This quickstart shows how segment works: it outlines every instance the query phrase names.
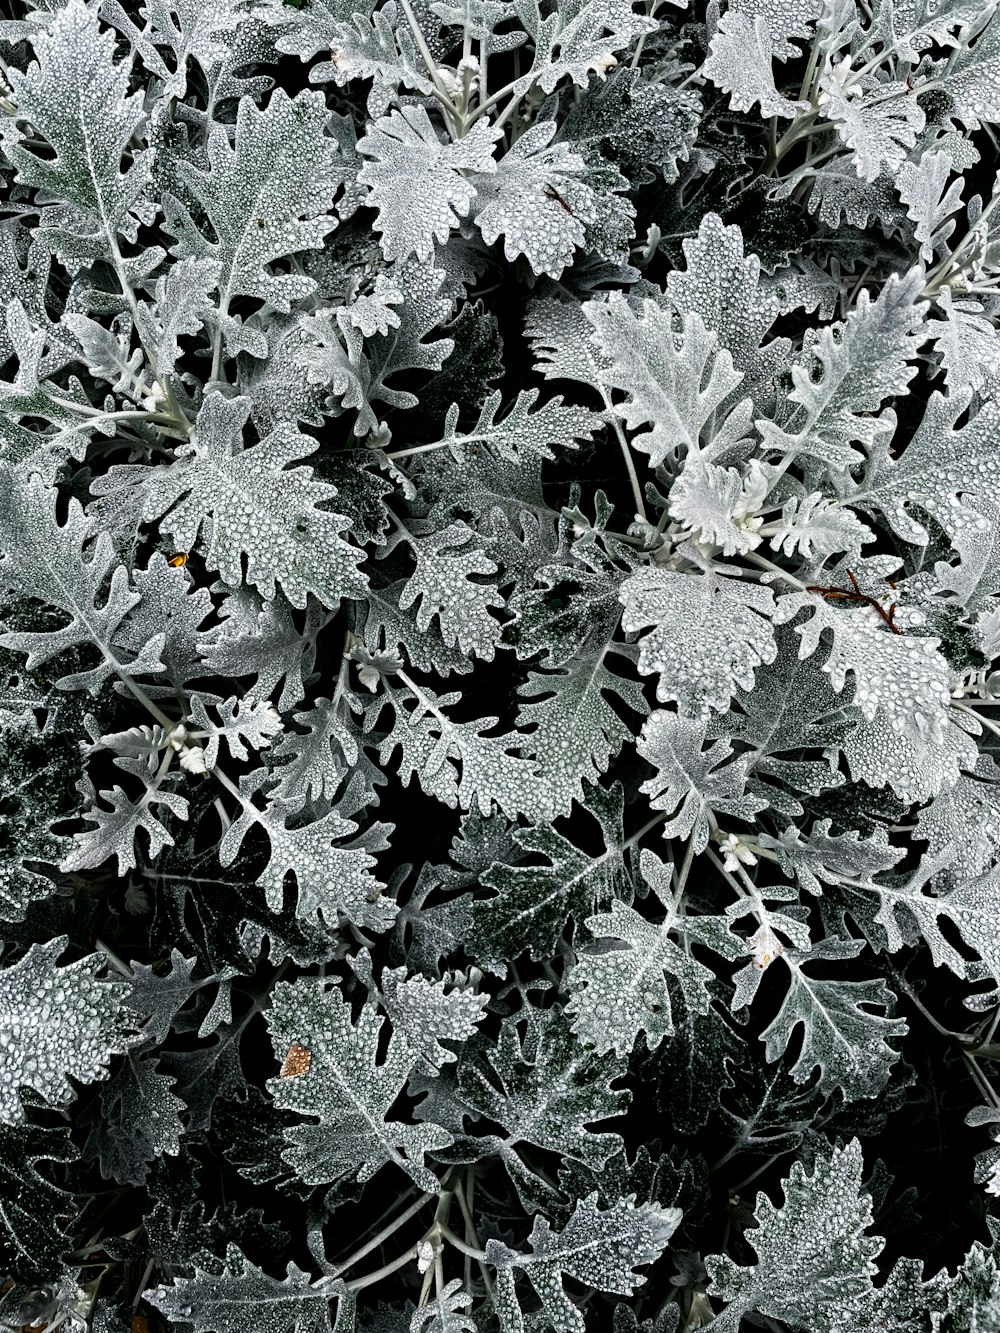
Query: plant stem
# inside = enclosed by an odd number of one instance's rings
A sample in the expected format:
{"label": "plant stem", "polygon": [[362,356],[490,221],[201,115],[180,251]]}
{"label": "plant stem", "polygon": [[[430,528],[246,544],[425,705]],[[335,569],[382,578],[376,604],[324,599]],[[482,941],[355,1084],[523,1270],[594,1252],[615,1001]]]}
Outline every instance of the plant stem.
{"label": "plant stem", "polygon": [[344,1260],[336,1265],[333,1271],[333,1276],[338,1276],[378,1247],[426,1206],[429,1201],[437,1196],[429,1192],[424,1194],[367,1242],[356,1250]]}

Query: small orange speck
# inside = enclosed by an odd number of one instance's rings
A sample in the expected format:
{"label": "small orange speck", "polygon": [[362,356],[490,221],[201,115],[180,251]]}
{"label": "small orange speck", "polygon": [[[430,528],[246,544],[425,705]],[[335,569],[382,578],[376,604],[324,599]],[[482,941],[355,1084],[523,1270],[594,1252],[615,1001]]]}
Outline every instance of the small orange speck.
{"label": "small orange speck", "polygon": [[167,562],[170,567],[175,568],[181,568],[187,564],[189,557],[188,553],[184,552],[175,552],[169,556]]}
{"label": "small orange speck", "polygon": [[310,1050],[297,1043],[292,1043],[286,1055],[280,1071],[280,1078],[289,1078],[307,1074],[311,1066],[312,1054]]}

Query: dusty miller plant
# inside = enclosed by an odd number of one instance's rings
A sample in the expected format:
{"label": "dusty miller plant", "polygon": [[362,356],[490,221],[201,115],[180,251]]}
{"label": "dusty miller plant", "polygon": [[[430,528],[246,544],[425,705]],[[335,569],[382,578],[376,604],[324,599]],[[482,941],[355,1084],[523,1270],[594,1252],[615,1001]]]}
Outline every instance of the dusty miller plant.
{"label": "dusty miller plant", "polygon": [[964,1333],[1000,1329],[1000,1094],[1000,766],[1000,225],[995,228],[1000,18],[980,0],[305,0],[20,0],[0,26],[0,757],[0,1321],[4,1327],[112,1333],[537,1333],[803,1330],[807,1333]]}

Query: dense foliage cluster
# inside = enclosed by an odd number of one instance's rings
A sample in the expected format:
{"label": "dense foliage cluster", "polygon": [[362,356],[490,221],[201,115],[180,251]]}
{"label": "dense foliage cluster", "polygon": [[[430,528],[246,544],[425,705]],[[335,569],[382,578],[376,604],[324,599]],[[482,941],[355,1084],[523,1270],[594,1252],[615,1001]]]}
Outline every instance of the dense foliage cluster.
{"label": "dense foliage cluster", "polygon": [[540,1333],[804,1330],[808,1333],[988,1333],[1000,1329],[1000,1125],[1000,671],[1000,188],[1000,18],[985,0],[162,0],[20,0],[0,26],[0,923],[0,1325],[83,1333]]}

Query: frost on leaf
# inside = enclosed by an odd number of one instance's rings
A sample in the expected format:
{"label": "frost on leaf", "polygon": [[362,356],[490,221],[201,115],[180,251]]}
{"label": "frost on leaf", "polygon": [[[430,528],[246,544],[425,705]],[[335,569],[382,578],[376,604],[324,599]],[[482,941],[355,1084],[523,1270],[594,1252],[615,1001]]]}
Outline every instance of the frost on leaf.
{"label": "frost on leaf", "polygon": [[566,812],[574,799],[593,813],[595,809],[585,797],[584,784],[595,784],[625,743],[633,737],[635,730],[622,720],[621,706],[642,717],[648,708],[638,681],[608,668],[608,658],[621,647],[608,636],[591,644],[561,670],[547,673],[532,671],[517,693],[525,700],[518,709],[518,727],[533,727],[527,738],[557,810]]}
{"label": "frost on leaf", "polygon": [[765,18],[730,9],[719,22],[716,34],[712,39],[709,58],[704,65],[704,74],[719,88],[730,95],[730,106],[737,111],[750,111],[759,103],[761,116],[791,118],[808,108],[808,104],[791,100],[776,89],[772,65],[776,54],[774,39]]}
{"label": "frost on leaf", "polygon": [[[139,220],[150,221],[153,206],[146,196],[151,176],[152,150],[138,149],[123,173],[122,158],[143,116],[141,90],[128,94],[131,61],[114,62],[115,36],[110,29],[101,30],[95,7],[73,0],[57,11],[50,26],[33,37],[36,59],[24,74],[12,72],[19,122],[33,126],[30,137],[12,118],[4,121],[3,150],[18,169],[18,181],[38,188],[50,203],[42,211],[41,235],[49,246],[75,268],[82,261],[113,257],[121,270],[126,268],[119,251],[119,236],[135,241]],[[131,263],[133,268],[146,272],[163,252],[147,252]]]}
{"label": "frost on leaf", "polygon": [[267,1085],[277,1107],[315,1118],[315,1123],[298,1124],[286,1130],[286,1159],[306,1184],[325,1184],[345,1178],[367,1181],[385,1164],[394,1163],[422,1189],[436,1190],[438,1178],[424,1164],[425,1152],[448,1145],[451,1135],[431,1124],[410,1124],[388,1117],[419,1058],[398,1031],[392,1032],[380,1062],[379,1053],[383,1022],[369,1005],[362,1009],[356,1023],[352,1023],[351,1008],[338,991],[313,978],[279,984],[273,993],[273,1003],[266,1016],[277,1060],[282,1060],[293,1041],[312,1052],[309,1071],[295,1078],[271,1078]]}
{"label": "frost on leaf", "polygon": [[567,77],[581,87],[586,87],[592,72],[602,76],[618,62],[613,54],[630,45],[639,35],[655,30],[655,21],[638,15],[627,0],[573,0],[555,10],[544,10],[538,0],[529,0],[517,8],[521,21],[533,40],[535,49],[532,69],[514,82],[515,91],[524,94],[535,82],[549,95],[561,80]]}
{"label": "frost on leaf", "polygon": [[570,917],[578,924],[587,913],[617,897],[628,894],[630,886],[623,855],[624,835],[622,829],[623,795],[620,785],[607,792],[596,785],[585,788],[585,807],[601,827],[603,850],[595,855],[593,850],[582,851],[553,827],[541,825],[515,832],[517,846],[543,863],[528,865],[494,864],[479,877],[484,886],[495,891],[495,896],[478,900],[472,908],[472,945],[483,965],[503,966],[505,959],[516,957],[527,948],[535,958],[550,956]]}
{"label": "frost on leaf", "polygon": [[639,569],[621,584],[620,599],[625,608],[621,624],[627,632],[650,630],[640,638],[639,670],[646,675],[658,674],[657,697],[661,702],[676,702],[683,713],[693,716],[707,715],[710,710],[725,711],[736,688],[752,689],[756,667],[773,660],[777,652],[769,616],[774,606],[773,594],[765,587],[728,578],[682,573],[655,567]]}
{"label": "frost on leaf", "polygon": [[[510,751],[526,749],[527,737],[516,731],[496,736],[482,734],[493,729],[499,719],[490,715],[466,722],[454,721],[446,712],[461,698],[457,692],[439,696],[411,681],[404,691],[390,692],[395,724],[380,742],[380,760],[386,763],[398,744],[402,750],[397,769],[404,786],[417,774],[423,790],[453,808],[477,809],[489,816],[495,807],[512,817],[523,812],[539,818],[551,806],[551,798],[534,762]],[[384,701],[381,695],[373,704],[373,713],[381,713]]]}
{"label": "frost on leaf", "polygon": [[716,213],[705,214],[697,233],[682,242],[686,268],[672,270],[666,281],[666,294],[674,309],[683,316],[697,315],[707,330],[717,335],[719,346],[730,354],[735,372],[744,376],[740,392],[755,398],[769,392],[769,381],[785,367],[791,345],[786,338],[773,339],[764,345],[763,339],[785,307],[783,286],[762,281],[760,261],[756,255],[746,255],[739,226],[725,225]]}
{"label": "frost on leaf", "polygon": [[241,348],[260,358],[267,354],[267,343],[259,331],[249,332],[229,311],[237,297],[253,297],[282,312],[315,289],[315,281],[298,272],[273,273],[269,265],[301,250],[319,248],[338,220],[329,214],[334,192],[342,179],[333,138],[323,132],[329,114],[321,93],[303,91],[293,100],[278,88],[263,111],[248,96],[240,100],[233,142],[228,127],[216,124],[208,137],[208,172],[186,162],[181,166],[182,177],[209,219],[214,238],[209,240],[181,202],[168,196],[164,201],[168,229],[178,239],[173,251],[180,256],[212,260],[218,267],[218,309],[213,316],[232,356]]}
{"label": "frost on leaf", "polygon": [[[996,924],[1000,910],[1000,888],[995,874],[987,874],[960,884],[941,897],[923,892],[924,882],[936,863],[931,855],[908,882],[874,886],[870,892],[881,901],[875,919],[885,930],[889,950],[896,951],[911,942],[910,920],[914,921],[927,945],[934,965],[947,967],[958,976],[983,979],[983,969],[970,963],[943,932],[942,925],[950,925],[949,936],[957,933],[963,943],[978,956],[987,974],[1000,984],[1000,941],[997,937]],[[950,859],[950,853],[943,853],[940,860]]]}
{"label": "frost on leaf", "polygon": [[59,1269],[63,1253],[71,1243],[58,1220],[73,1208],[73,1195],[50,1180],[53,1165],[76,1161],[78,1153],[67,1128],[55,1129],[26,1124],[14,1126],[0,1125],[0,1192],[4,1201],[0,1217],[0,1266],[6,1272],[16,1272],[26,1282],[44,1281]]}
{"label": "frost on leaf", "polygon": [[[738,692],[730,712],[712,721],[708,734],[738,740],[751,747],[746,759],[751,791],[767,797],[772,808],[792,816],[801,813],[801,804],[792,793],[818,794],[823,789],[842,785],[843,779],[835,764],[836,749],[850,733],[854,720],[846,708],[846,699],[836,694],[828,677],[814,660],[800,660],[793,632],[785,628],[777,634],[778,657],[756,673],[753,690]],[[823,751],[823,758],[805,759],[798,757],[802,750]]]}
{"label": "frost on leaf", "polygon": [[552,121],[532,126],[516,140],[512,148],[500,159],[495,172],[478,182],[475,222],[490,246],[503,234],[505,258],[512,263],[520,254],[526,256],[534,272],[558,279],[565,267],[572,262],[574,251],[584,245],[587,225],[597,221],[598,211],[594,190],[588,182],[587,162],[565,143],[550,143],[558,126]]}
{"label": "frost on leaf", "polygon": [[905,710],[901,707],[892,710],[880,707],[870,719],[863,715],[858,715],[857,724],[843,742],[843,753],[852,779],[874,788],[889,787],[907,804],[926,801],[953,786],[963,770],[974,767],[978,750],[973,738],[948,717],[941,729],[913,727],[899,730],[899,717]]}
{"label": "frost on leaf", "polygon": [[882,981],[831,980],[810,975],[803,968],[811,962],[855,957],[862,949],[862,941],[827,939],[807,953],[791,952],[785,954],[790,986],[778,1014],[761,1035],[768,1061],[779,1060],[799,1023],[802,1027],[802,1047],[789,1072],[797,1083],[806,1083],[819,1068],[818,1088],[826,1096],[838,1089],[848,1101],[875,1097],[883,1090],[899,1054],[887,1041],[908,1031],[906,1021],[888,1016],[895,997]]}
{"label": "frost on leaf", "polygon": [[[0,472],[0,548],[4,553],[0,566],[0,583],[7,589],[51,607],[69,617],[68,623],[58,629],[37,631],[9,631],[0,638],[0,644],[26,654],[29,671],[65,651],[86,645],[96,647],[102,658],[96,667],[62,676],[56,683],[63,689],[87,689],[95,693],[121,663],[112,645],[115,630],[140,597],[130,589],[127,570],[118,562],[111,539],[104,532],[88,545],[88,525],[77,500],[70,499],[64,525],[57,519],[57,493],[36,476],[26,481],[5,467]],[[152,637],[135,656],[125,655],[125,664],[133,675],[162,669],[157,655],[163,639]]]}
{"label": "frost on leaf", "polygon": [[85,1084],[107,1077],[109,1057],[126,1051],[131,1044],[132,1015],[124,1005],[125,983],[98,979],[95,975],[105,960],[95,953],[60,968],[55,963],[68,942],[64,935],[42,945],[34,944],[19,962],[0,971],[0,1048],[3,1052],[2,1077],[0,1081],[0,1121],[11,1126],[25,1120],[20,1091],[27,1087],[55,1106],[65,1105],[76,1095],[68,1076]]}
{"label": "frost on leaf", "polygon": [[985,531],[989,521],[959,498],[995,497],[1000,479],[1000,463],[995,445],[1000,424],[1000,404],[989,398],[956,430],[955,425],[970,406],[971,391],[966,389],[947,395],[931,394],[920,425],[898,460],[893,460],[884,449],[873,455],[859,492],[850,502],[862,509],[882,514],[902,539],[923,546],[929,542],[928,528],[919,520],[921,512],[932,518],[958,543],[965,521]]}
{"label": "frost on leaf", "polygon": [[345,1294],[343,1284],[327,1277],[315,1282],[292,1262],[288,1262],[285,1279],[274,1278],[250,1262],[235,1244],[228,1244],[225,1261],[215,1259],[209,1268],[200,1267],[206,1260],[203,1252],[195,1264],[193,1276],[177,1278],[170,1284],[144,1290],[142,1297],[172,1321],[179,1321],[199,1333],[247,1333],[248,1329],[268,1333],[331,1333],[331,1297]]}
{"label": "frost on leaf", "polygon": [[746,794],[747,764],[744,757],[732,758],[733,748],[726,740],[717,740],[703,750],[707,729],[706,721],[679,716],[666,710],[655,711],[644,726],[637,745],[639,754],[655,768],[655,775],[642,784],[641,790],[649,795],[651,808],[667,812],[668,818],[662,826],[663,837],[692,837],[695,853],[703,851],[708,844],[710,815],[721,813],[750,822],[755,814],[766,807],[766,800]]}
{"label": "frost on leaf", "polygon": [[817,1155],[811,1175],[796,1161],[783,1184],[784,1203],[777,1208],[764,1193],[757,1194],[756,1226],[745,1234],[756,1253],[757,1262],[750,1267],[736,1265],[728,1256],[711,1255],[705,1260],[712,1280],[709,1294],[728,1302],[712,1327],[720,1333],[736,1333],[744,1314],[753,1312],[819,1333],[840,1333],[870,1298],[876,1258],[883,1246],[882,1238],[865,1235],[872,1222],[872,1201],[862,1190],[862,1152],[857,1138],[842,1148],[833,1148],[829,1157]]}
{"label": "frost on leaf", "polygon": [[705,1014],[709,1011],[711,971],[692,957],[670,934],[683,931],[683,919],[678,918],[679,904],[673,901],[670,868],[645,848],[640,861],[643,875],[666,912],[661,920],[651,920],[619,899],[613,901],[609,912],[592,916],[585,921],[589,933],[601,944],[601,952],[581,952],[570,979],[574,992],[568,1008],[574,1015],[574,1030],[583,1043],[601,1053],[613,1049],[620,1055],[629,1055],[639,1034],[644,1033],[650,1051],[675,1032],[673,1009],[667,977],[671,978],[681,992],[687,1014]]}
{"label": "frost on leaf", "polygon": [[441,1042],[461,1044],[474,1035],[483,1017],[488,998],[471,990],[416,974],[408,977],[405,968],[385,969],[380,980],[382,1000],[392,1028],[402,1036],[415,1054],[421,1056],[427,1068],[435,1072],[457,1060],[455,1051]]}
{"label": "frost on leaf", "polygon": [[97,1159],[104,1179],[141,1184],[146,1180],[150,1163],[163,1155],[178,1156],[185,1126],[180,1117],[186,1106],[173,1092],[174,1078],[159,1070],[157,1053],[130,1053],[100,1089],[98,1097],[82,1119],[91,1123],[91,1133],[84,1151],[85,1160]]}
{"label": "frost on leaf", "polygon": [[907,162],[900,168],[897,176],[900,198],[907,206],[908,217],[915,223],[915,235],[920,245],[921,260],[929,263],[938,254],[947,250],[947,242],[954,232],[956,224],[953,215],[962,208],[962,181],[957,179],[948,184],[953,168],[949,155],[943,152],[927,152],[922,155],[917,163]]}
{"label": "frost on leaf", "polygon": [[774,853],[778,864],[786,876],[795,877],[802,888],[818,896],[822,894],[822,884],[837,884],[843,877],[871,884],[873,876],[892,868],[903,856],[903,850],[890,846],[884,830],[878,829],[871,837],[863,838],[855,831],[839,834],[831,834],[831,820],[823,819],[814,824],[806,833],[793,827],[785,829],[777,839],[764,831],[758,839],[762,847]]}
{"label": "frost on leaf", "polygon": [[464,523],[456,522],[441,530],[413,540],[411,546],[418,566],[399,595],[399,606],[404,610],[417,602],[416,623],[418,630],[426,631],[436,616],[444,643],[458,646],[463,653],[472,653],[486,660],[492,660],[501,625],[489,610],[504,606],[504,600],[485,576],[497,574],[497,566],[484,552],[474,531]]}
{"label": "frost on leaf", "polygon": [[73,809],[73,784],[79,770],[74,744],[68,736],[41,735],[35,717],[29,713],[0,727],[0,920],[10,922],[22,921],[31,902],[52,895],[56,884],[43,867],[53,868],[67,848],[67,840],[51,832],[51,825]]}
{"label": "frost on leaf", "polygon": [[584,308],[599,349],[610,364],[603,382],[630,395],[617,410],[631,431],[645,425],[649,429],[633,437],[632,445],[648,455],[651,467],[698,452],[703,446],[708,457],[719,458],[743,444],[750,425],[751,407],[747,399],[717,416],[718,410],[744,378],[734,368],[729,352],[719,349],[717,335],[706,328],[698,314],[683,316],[680,333],[674,333],[672,312],[649,299],[644,301],[641,314],[637,316],[619,293],[604,301],[590,301]]}
{"label": "frost on leaf", "polygon": [[497,413],[503,395],[498,390],[486,397],[475,427],[467,434],[454,433],[460,411],[456,404],[450,408],[445,421],[444,437],[452,448],[485,444],[501,458],[516,463],[525,455],[534,454],[551,459],[556,457],[552,447],[574,448],[579,440],[589,440],[602,424],[596,414],[585,408],[564,405],[561,397],[549,399],[532,411],[538,396],[538,390],[521,390],[509,411],[498,421]]}
{"label": "frost on leaf", "polygon": [[938,895],[947,896],[954,890],[987,874],[1000,860],[1000,772],[992,758],[983,754],[958,779],[954,786],[940,794],[918,816],[918,838],[927,842],[927,854],[935,867],[931,882]]}
{"label": "frost on leaf", "polygon": [[1000,24],[993,13],[989,22],[983,22],[988,12],[980,7],[977,11],[979,34],[974,44],[967,42],[962,43],[952,52],[941,76],[941,81],[949,96],[953,109],[952,114],[970,131],[977,129],[980,125],[1000,123]]}
{"label": "frost on leaf", "polygon": [[123,875],[136,866],[137,858],[147,849],[137,847],[137,836],[141,830],[148,840],[148,855],[154,857],[174,842],[172,831],[164,821],[167,812],[178,820],[186,820],[190,811],[187,798],[171,790],[151,771],[145,758],[126,756],[116,759],[117,765],[137,780],[141,790],[136,799],[119,785],[96,793],[86,778],[87,800],[81,812],[82,819],[96,827],[73,834],[73,845],[61,861],[60,868],[66,872],[97,867],[116,856],[119,874]]}
{"label": "frost on leaf", "polygon": [[864,290],[845,322],[839,328],[824,328],[791,371],[794,387],[788,397],[801,408],[787,428],[764,419],[756,422],[765,447],[808,454],[835,469],[853,466],[861,460],[853,445],[861,442],[869,451],[883,428],[875,416],[886,398],[903,393],[916,372],[913,362],[925,334],[926,301],[919,300],[926,276],[918,266],[903,277],[892,275],[873,303]]}
{"label": "frost on leaf", "polygon": [[466,1312],[472,1301],[471,1295],[462,1289],[462,1280],[456,1278],[446,1284],[437,1297],[425,1306],[414,1311],[409,1327],[409,1333],[476,1333],[477,1326],[471,1315]]}
{"label": "frost on leaf", "polygon": [[865,181],[874,181],[884,172],[892,173],[899,170],[910,154],[925,123],[925,114],[917,99],[909,94],[906,82],[885,82],[867,76],[850,88],[843,88],[835,70],[822,78],[819,100],[825,115],[834,125],[839,136],[852,152],[850,160],[859,177]]}
{"label": "frost on leaf", "polygon": [[926,738],[941,741],[948,717],[950,668],[940,652],[938,640],[900,632],[892,633],[872,606],[838,610],[814,592],[788,594],[779,600],[777,620],[788,621],[804,608],[812,612],[810,618],[794,628],[801,638],[800,657],[808,658],[816,651],[825,630],[832,640],[829,656],[822,666],[837,694],[843,691],[849,674],[855,687],[851,701],[869,722],[882,712],[890,730],[918,741]]}
{"label": "frost on leaf", "polygon": [[304,920],[323,921],[334,927],[342,914],[354,923],[378,930],[386,929],[395,915],[395,903],[381,896],[382,885],[370,873],[376,862],[370,852],[383,848],[386,825],[373,824],[351,844],[335,845],[357,833],[359,825],[333,809],[314,822],[288,824],[301,802],[272,799],[263,811],[251,799],[268,777],[266,769],[258,769],[240,780],[241,812],[228,828],[219,846],[219,860],[224,867],[233,862],[250,828],[258,827],[267,834],[271,854],[258,882],[272,911],[281,911],[287,874],[294,874],[297,887],[296,915]]}
{"label": "frost on leaf", "polygon": [[524,1202],[529,1205],[540,1197],[550,1204],[553,1196],[542,1172],[533,1170],[531,1146],[553,1154],[556,1160],[572,1160],[599,1172],[623,1144],[618,1134],[587,1127],[622,1114],[629,1103],[629,1093],[610,1087],[625,1071],[622,1062],[613,1056],[590,1053],[574,1038],[564,1013],[558,1010],[527,1011],[525,1035],[517,1033],[518,1015],[504,1024],[497,1041],[471,1043],[460,1062],[457,1081],[461,1107],[474,1121],[481,1117],[503,1129],[503,1136],[490,1132],[465,1143],[465,1152],[476,1156],[498,1154]]}
{"label": "frost on leaf", "polygon": [[317,507],[337,494],[335,486],[315,480],[311,467],[287,468],[287,464],[315,451],[318,442],[289,427],[279,427],[258,444],[244,449],[240,437],[250,409],[246,398],[224,399],[220,393],[210,393],[199,414],[192,443],[178,450],[178,459],[167,467],[150,470],[145,479],[144,519],[161,519],[161,526],[181,550],[191,550],[203,528],[207,537],[206,561],[229,583],[240,584],[246,557],[246,580],[270,598],[277,582],[293,606],[303,607],[310,592],[328,606],[336,607],[342,597],[360,596],[365,580],[357,569],[362,554],[340,535],[348,525],[344,517]]}
{"label": "frost on leaf", "polygon": [[382,248],[388,259],[405,259],[413,253],[423,262],[432,259],[435,241],[443,244],[460,219],[466,217],[476,195],[476,188],[462,171],[494,172],[493,145],[496,134],[487,119],[479,119],[465,137],[452,142],[442,142],[423,107],[409,107],[378,120],[358,143],[358,151],[371,159],[359,172],[358,181],[370,187],[369,203],[379,210],[376,226],[382,234]]}
{"label": "frost on leaf", "polygon": [[556,1333],[583,1333],[585,1322],[582,1312],[563,1287],[564,1274],[598,1290],[629,1296],[647,1279],[634,1270],[658,1259],[681,1219],[681,1210],[648,1203],[636,1206],[632,1195],[621,1198],[605,1210],[599,1208],[596,1193],[577,1201],[569,1221],[561,1232],[554,1232],[544,1218],[536,1217],[528,1242],[531,1252],[519,1252],[492,1238],[486,1243],[486,1263],[496,1269],[496,1307],[502,1333],[525,1333],[526,1319],[517,1290],[517,1276],[526,1277],[541,1303],[547,1325]]}

